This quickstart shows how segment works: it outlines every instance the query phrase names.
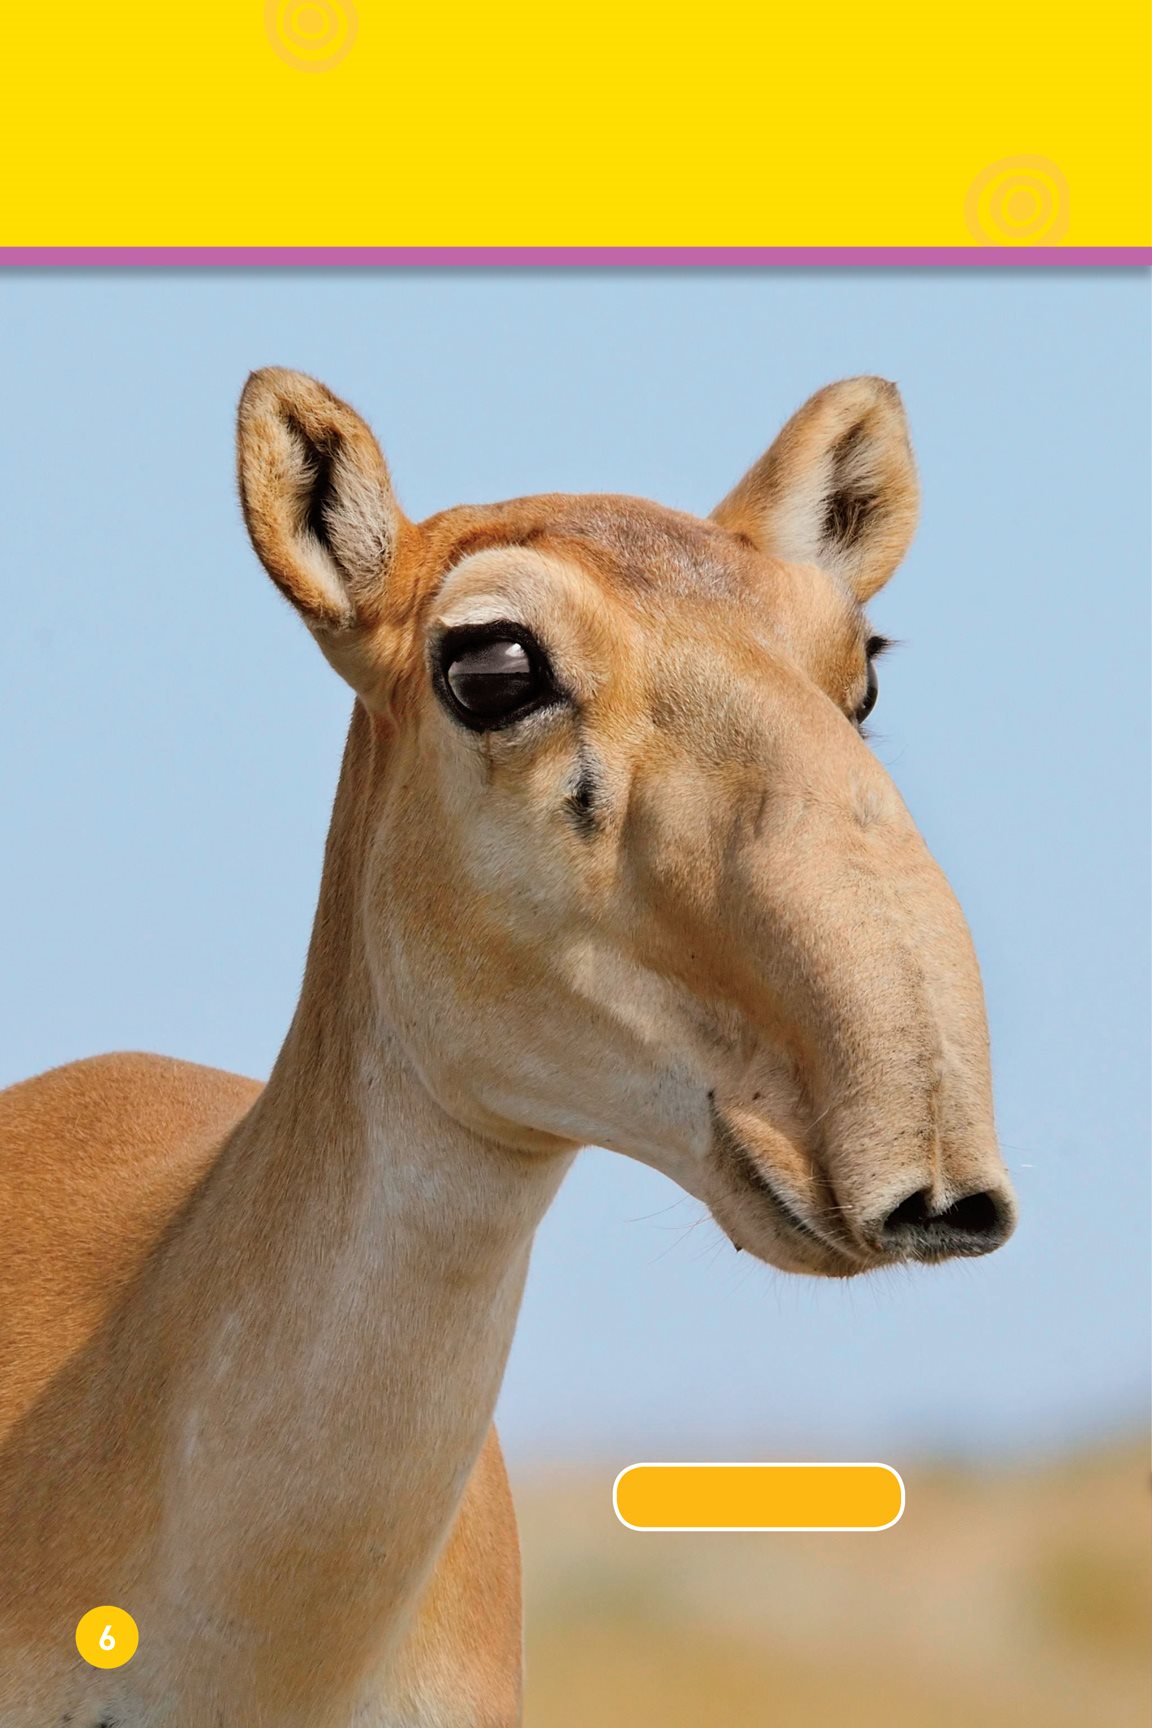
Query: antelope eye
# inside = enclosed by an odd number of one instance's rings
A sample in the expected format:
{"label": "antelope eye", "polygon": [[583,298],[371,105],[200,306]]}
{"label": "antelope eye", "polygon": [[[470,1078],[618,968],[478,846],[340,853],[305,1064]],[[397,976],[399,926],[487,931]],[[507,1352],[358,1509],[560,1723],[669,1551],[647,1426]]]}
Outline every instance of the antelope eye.
{"label": "antelope eye", "polygon": [[853,715],[854,722],[861,726],[875,707],[878,695],[878,679],[875,660],[891,645],[888,638],[873,635],[866,644],[867,664],[867,684],[864,696]]}
{"label": "antelope eye", "polygon": [[439,682],[449,708],[462,722],[476,730],[502,727],[560,699],[544,655],[526,633],[511,634],[510,625],[450,631],[439,646]]}
{"label": "antelope eye", "polygon": [[867,686],[865,695],[855,711],[854,718],[857,725],[862,724],[870,714],[875,706],[878,695],[878,678],[874,659],[869,656],[867,672]]}

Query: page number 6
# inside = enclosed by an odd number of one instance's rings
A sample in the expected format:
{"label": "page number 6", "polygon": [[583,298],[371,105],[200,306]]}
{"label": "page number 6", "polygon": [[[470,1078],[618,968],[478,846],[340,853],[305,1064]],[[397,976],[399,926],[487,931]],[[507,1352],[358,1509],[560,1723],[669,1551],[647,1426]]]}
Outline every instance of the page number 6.
{"label": "page number 6", "polygon": [[110,1605],[102,1605],[90,1610],[82,1616],[76,1628],[75,1643],[80,1656],[91,1666],[104,1669],[117,1668],[129,1662],[135,1654],[139,1643],[139,1631],[135,1621],[126,1610]]}

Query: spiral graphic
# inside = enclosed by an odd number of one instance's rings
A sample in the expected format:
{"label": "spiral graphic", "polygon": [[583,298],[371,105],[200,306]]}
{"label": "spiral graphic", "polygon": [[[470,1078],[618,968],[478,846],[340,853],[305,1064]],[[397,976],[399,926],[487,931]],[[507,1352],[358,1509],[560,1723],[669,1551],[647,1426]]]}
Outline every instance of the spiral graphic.
{"label": "spiral graphic", "polygon": [[1060,169],[1048,157],[1021,155],[999,159],[985,167],[970,184],[965,199],[966,224],[975,238],[999,245],[1052,245],[1062,238],[1069,224],[1069,187]]}
{"label": "spiral graphic", "polygon": [[305,71],[326,71],[340,63],[352,49],[357,33],[357,15],[351,0],[266,0],[265,17],[267,32],[273,48],[290,65]]}

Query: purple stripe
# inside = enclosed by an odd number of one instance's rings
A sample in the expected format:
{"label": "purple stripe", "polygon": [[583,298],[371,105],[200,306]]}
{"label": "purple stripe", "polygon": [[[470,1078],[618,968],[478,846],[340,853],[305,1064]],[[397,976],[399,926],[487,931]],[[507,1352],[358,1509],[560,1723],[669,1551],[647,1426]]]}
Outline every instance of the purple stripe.
{"label": "purple stripe", "polygon": [[1152,264],[1152,247],[942,247],[938,248],[628,247],[454,247],[434,248],[422,247],[0,247],[0,267],[408,267],[489,267],[525,266],[789,267],[994,266],[1005,267],[1147,267]]}

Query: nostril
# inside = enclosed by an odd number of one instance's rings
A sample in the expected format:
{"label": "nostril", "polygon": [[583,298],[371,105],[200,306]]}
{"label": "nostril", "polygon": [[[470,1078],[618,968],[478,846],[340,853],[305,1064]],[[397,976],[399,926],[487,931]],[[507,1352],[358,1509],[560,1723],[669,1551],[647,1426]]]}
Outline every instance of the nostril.
{"label": "nostril", "polygon": [[934,1211],[930,1190],[923,1188],[910,1194],[886,1216],[877,1233],[879,1245],[891,1252],[897,1252],[921,1259],[933,1259],[953,1255],[976,1255],[986,1253],[1001,1245],[1011,1231],[1010,1208],[992,1191],[980,1191],[961,1197],[941,1211]]}
{"label": "nostril", "polygon": [[998,1236],[1001,1228],[1001,1210],[992,1192],[984,1191],[966,1196],[956,1201],[943,1212],[935,1222],[939,1226],[964,1234],[981,1237]]}
{"label": "nostril", "polygon": [[910,1195],[894,1209],[882,1223],[880,1232],[883,1237],[900,1230],[906,1226],[916,1226],[926,1224],[930,1217],[930,1197],[928,1189],[921,1189]]}

